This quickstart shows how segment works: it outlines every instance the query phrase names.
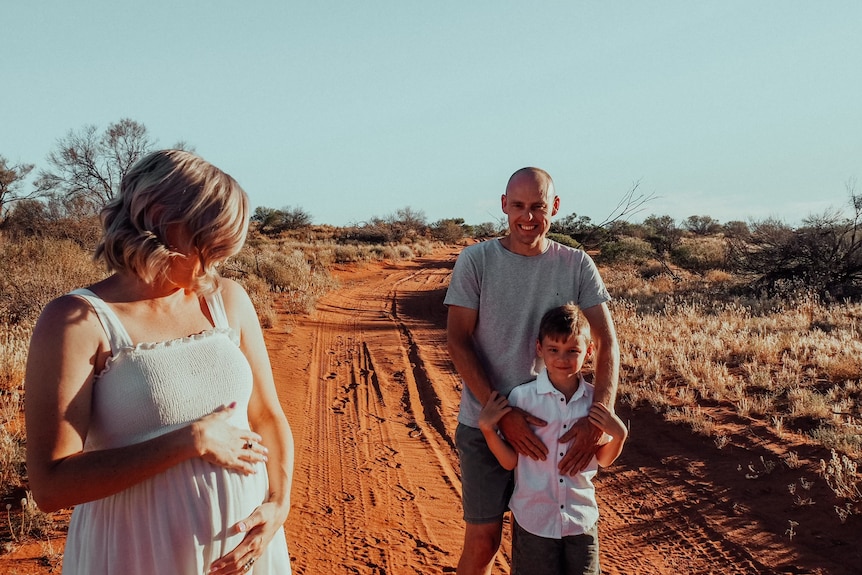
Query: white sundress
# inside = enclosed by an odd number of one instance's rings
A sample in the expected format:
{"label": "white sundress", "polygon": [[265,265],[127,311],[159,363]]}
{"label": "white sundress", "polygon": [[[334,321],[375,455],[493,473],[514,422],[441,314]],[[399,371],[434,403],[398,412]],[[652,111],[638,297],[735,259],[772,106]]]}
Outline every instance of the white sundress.
{"label": "white sundress", "polygon": [[[237,522],[251,514],[268,495],[268,481],[264,463],[259,464],[258,472],[247,476],[193,457],[117,494],[75,506],[70,522],[63,562],[64,575],[151,575],[159,573],[183,575],[205,574],[213,562],[235,548],[244,537],[233,530]],[[91,420],[84,447],[85,451],[108,449],[139,443],[183,426],[225,404],[238,403],[231,424],[248,429],[247,409],[252,390],[252,370],[238,346],[238,336],[229,326],[220,292],[205,298],[216,327],[202,333],[165,342],[134,344],[116,315],[106,303],[89,290],[79,289],[70,293],[86,299],[95,310],[109,338],[112,354],[102,372],[96,376],[93,390]],[[254,575],[288,575],[291,571],[284,530],[280,529],[249,572]]]}

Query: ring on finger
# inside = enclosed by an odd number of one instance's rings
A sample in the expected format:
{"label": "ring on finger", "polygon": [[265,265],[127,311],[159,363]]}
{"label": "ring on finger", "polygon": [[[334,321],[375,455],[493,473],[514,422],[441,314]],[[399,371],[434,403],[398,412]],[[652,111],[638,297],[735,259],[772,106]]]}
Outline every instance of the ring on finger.
{"label": "ring on finger", "polygon": [[244,449],[252,449],[253,445],[253,442],[249,440],[245,442]]}
{"label": "ring on finger", "polygon": [[255,557],[253,557],[247,561],[243,567],[243,571],[246,572],[250,570],[255,561]]}

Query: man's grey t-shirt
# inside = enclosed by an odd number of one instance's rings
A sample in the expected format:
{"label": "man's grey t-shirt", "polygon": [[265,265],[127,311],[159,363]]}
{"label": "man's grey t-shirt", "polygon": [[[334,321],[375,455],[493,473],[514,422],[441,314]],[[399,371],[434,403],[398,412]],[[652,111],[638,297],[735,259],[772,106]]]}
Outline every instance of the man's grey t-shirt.
{"label": "man's grey t-shirt", "polygon": [[[478,310],[478,320],[473,336],[476,352],[495,390],[506,396],[517,385],[535,379],[542,366],[536,355],[535,347],[540,321],[546,310],[572,302],[584,309],[609,301],[610,296],[592,259],[584,252],[549,240],[547,249],[540,255],[524,256],[513,253],[504,248],[499,240],[490,240],[464,248],[457,259],[444,303]],[[458,421],[466,426],[477,427],[481,405],[464,383]]]}

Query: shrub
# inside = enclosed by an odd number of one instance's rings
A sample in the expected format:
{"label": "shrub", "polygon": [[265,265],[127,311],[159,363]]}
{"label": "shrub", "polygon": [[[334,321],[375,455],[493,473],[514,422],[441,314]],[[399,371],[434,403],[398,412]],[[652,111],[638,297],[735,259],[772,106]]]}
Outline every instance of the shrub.
{"label": "shrub", "polygon": [[4,256],[0,260],[0,317],[11,323],[33,323],[48,302],[72,289],[91,284],[104,278],[107,273],[92,260],[91,252],[82,248],[74,241],[35,237],[14,241],[0,238],[0,243]]}
{"label": "shrub", "polygon": [[548,238],[561,244],[570,247],[577,249],[582,249],[582,245],[576,240],[570,236],[562,233],[549,232],[547,235]]}
{"label": "shrub", "polygon": [[645,240],[635,237],[622,236],[617,241],[609,241],[602,245],[597,261],[606,264],[643,264],[655,257],[655,252],[650,244]]}
{"label": "shrub", "polygon": [[682,239],[680,244],[674,247],[671,252],[671,261],[683,269],[698,273],[703,273],[712,269],[727,269],[726,247],[723,241],[716,237],[700,237],[689,239]]}

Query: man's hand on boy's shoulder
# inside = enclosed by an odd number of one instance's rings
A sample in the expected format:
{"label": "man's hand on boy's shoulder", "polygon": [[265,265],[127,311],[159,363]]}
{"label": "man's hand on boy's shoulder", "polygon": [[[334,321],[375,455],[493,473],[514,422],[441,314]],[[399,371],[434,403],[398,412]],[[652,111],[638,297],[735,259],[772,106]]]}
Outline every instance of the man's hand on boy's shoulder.
{"label": "man's hand on boy's shoulder", "polygon": [[520,454],[536,460],[546,460],[548,449],[531,428],[531,426],[545,426],[547,422],[531,415],[519,408],[513,407],[511,411],[502,417],[498,422],[498,426],[509,444]]}

